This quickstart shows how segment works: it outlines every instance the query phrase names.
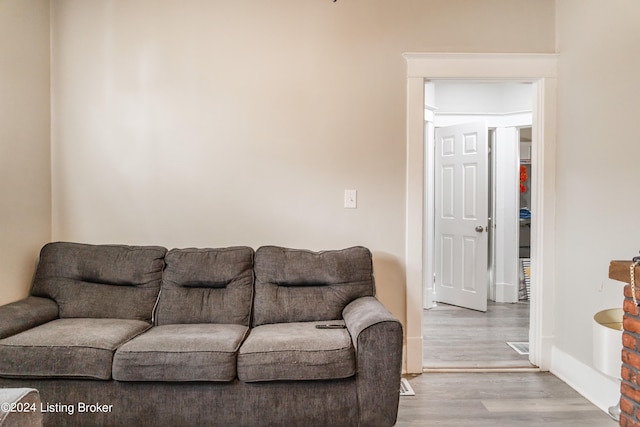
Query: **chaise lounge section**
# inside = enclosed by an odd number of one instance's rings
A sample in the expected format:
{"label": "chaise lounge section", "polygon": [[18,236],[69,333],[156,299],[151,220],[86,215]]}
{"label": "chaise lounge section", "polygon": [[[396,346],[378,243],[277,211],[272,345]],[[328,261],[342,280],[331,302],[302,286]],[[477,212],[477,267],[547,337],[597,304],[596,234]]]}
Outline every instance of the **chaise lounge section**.
{"label": "chaise lounge section", "polygon": [[389,426],[395,423],[398,405],[402,349],[402,326],[376,299],[371,254],[367,248],[355,247],[337,251],[314,252],[270,246],[253,248],[166,249],[156,246],[96,245],[56,242],[43,247],[30,297],[0,308],[0,388],[30,387],[39,390],[45,425],[158,426],[213,425],[238,426]]}

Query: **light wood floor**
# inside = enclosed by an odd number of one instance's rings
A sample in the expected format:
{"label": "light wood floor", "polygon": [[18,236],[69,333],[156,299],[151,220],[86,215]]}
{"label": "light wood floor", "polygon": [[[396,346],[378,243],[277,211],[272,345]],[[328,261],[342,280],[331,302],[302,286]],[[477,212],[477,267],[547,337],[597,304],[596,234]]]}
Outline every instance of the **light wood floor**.
{"label": "light wood floor", "polygon": [[[411,426],[536,427],[540,426],[585,427],[614,427],[618,424],[606,414],[552,374],[530,371],[534,366],[529,363],[528,357],[519,354],[505,343],[510,341],[527,343],[529,326],[529,303],[499,304],[488,301],[488,311],[484,313],[439,303],[437,307],[424,312],[423,320],[424,342],[423,362],[427,371],[451,370],[451,372],[430,372],[407,378],[417,396],[401,396],[397,426],[404,427]],[[485,369],[489,372],[462,372],[466,370]],[[515,372],[498,372],[497,368],[513,369]]]}
{"label": "light wood floor", "polygon": [[401,427],[427,426],[458,427],[536,427],[540,426],[575,427],[614,427],[618,424],[602,411],[582,397],[575,391],[550,373],[530,372],[514,372],[510,373],[428,373],[408,378],[416,396],[401,396],[398,417],[396,426]]}
{"label": "light wood floor", "polygon": [[510,347],[506,342],[529,342],[529,302],[511,304],[488,301],[488,309],[486,313],[440,303],[435,308],[424,310],[423,319],[423,367],[428,368],[532,368],[527,355],[521,355]]}

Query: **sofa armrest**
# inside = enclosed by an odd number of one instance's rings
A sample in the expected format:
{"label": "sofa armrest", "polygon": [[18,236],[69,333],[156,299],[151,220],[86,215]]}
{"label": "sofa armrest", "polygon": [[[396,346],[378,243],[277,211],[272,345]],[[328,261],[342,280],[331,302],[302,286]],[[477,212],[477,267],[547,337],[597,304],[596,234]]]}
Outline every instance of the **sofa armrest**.
{"label": "sofa armrest", "polygon": [[13,335],[58,318],[59,309],[57,303],[51,299],[31,296],[26,298],[0,307],[0,339]]}
{"label": "sofa armrest", "polygon": [[348,331],[351,335],[356,353],[356,378],[361,425],[374,426],[392,426],[396,421],[398,408],[402,363],[402,355],[403,333],[401,323],[374,297],[363,297],[355,300],[345,307],[343,315]]}

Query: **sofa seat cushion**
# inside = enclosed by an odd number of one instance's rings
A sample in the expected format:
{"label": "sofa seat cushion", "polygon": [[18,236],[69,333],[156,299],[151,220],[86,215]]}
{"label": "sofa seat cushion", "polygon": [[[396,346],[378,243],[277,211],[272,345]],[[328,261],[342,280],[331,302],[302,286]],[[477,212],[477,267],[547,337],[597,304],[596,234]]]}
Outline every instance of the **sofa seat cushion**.
{"label": "sofa seat cushion", "polygon": [[248,331],[248,327],[235,324],[175,324],[157,326],[122,346],[115,354],[113,378],[120,381],[232,381],[236,376],[237,352]]}
{"label": "sofa seat cushion", "polygon": [[238,357],[238,378],[245,382],[288,380],[316,380],[345,378],[355,375],[355,355],[352,341],[347,329],[317,329],[315,325],[328,324],[339,324],[344,325],[344,321],[319,322],[297,322],[260,325],[252,329],[249,335],[241,347]]}
{"label": "sofa seat cushion", "polygon": [[123,343],[143,332],[150,327],[149,323],[140,320],[120,319],[68,318],[52,321],[4,339],[0,340],[0,376],[7,377],[69,377],[107,380],[111,378],[113,356],[116,349]]}

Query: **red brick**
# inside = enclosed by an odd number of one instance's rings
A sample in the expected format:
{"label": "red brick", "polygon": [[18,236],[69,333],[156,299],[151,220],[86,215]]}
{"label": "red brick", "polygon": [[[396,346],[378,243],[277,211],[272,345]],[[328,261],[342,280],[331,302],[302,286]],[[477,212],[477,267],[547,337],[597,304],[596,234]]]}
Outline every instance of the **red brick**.
{"label": "red brick", "polygon": [[635,403],[640,403],[640,390],[632,385],[632,384],[626,382],[622,382],[620,387],[621,393],[624,396]]}
{"label": "red brick", "polygon": [[627,365],[623,365],[621,368],[621,378],[624,380],[629,382],[633,384],[638,384],[637,382],[637,378],[638,374],[637,370]]}
{"label": "red brick", "polygon": [[[632,298],[631,286],[628,284],[624,286],[624,296],[628,298]],[[640,286],[636,286],[636,296],[639,301],[640,299]]]}
{"label": "red brick", "polygon": [[634,412],[634,404],[626,398],[622,397],[620,400],[620,407],[621,411],[625,413],[633,416]]}
{"label": "red brick", "polygon": [[621,358],[622,362],[633,367],[640,367],[640,354],[638,353],[625,348],[623,348]]}
{"label": "red brick", "polygon": [[639,423],[635,420],[624,413],[620,413],[620,421],[619,423],[620,427],[640,427],[640,423]]}
{"label": "red brick", "polygon": [[640,311],[633,301],[632,299],[628,298],[624,300],[623,305],[623,310],[627,315],[631,315],[638,316],[640,313]]}
{"label": "red brick", "polygon": [[638,345],[638,339],[634,336],[630,334],[625,332],[622,337],[623,346],[632,350],[637,350],[638,348],[637,343]]}
{"label": "red brick", "polygon": [[625,315],[623,319],[623,327],[625,331],[633,332],[636,333],[640,333],[640,319],[626,315]]}

